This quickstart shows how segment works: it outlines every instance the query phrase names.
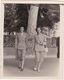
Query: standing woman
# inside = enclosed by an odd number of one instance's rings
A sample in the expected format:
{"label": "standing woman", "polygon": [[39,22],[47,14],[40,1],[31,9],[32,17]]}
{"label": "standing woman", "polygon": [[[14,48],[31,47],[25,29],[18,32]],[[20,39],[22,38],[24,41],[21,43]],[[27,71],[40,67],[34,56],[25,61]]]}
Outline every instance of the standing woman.
{"label": "standing woman", "polygon": [[24,27],[20,27],[20,31],[21,32],[17,33],[15,40],[15,49],[17,53],[18,51],[18,68],[21,69],[22,72],[24,68],[24,63],[26,50],[26,33],[24,31]]}
{"label": "standing woman", "polygon": [[45,38],[44,34],[41,33],[41,29],[39,28],[37,28],[37,34],[35,36],[35,65],[34,69],[36,72],[36,69],[39,73],[40,71],[40,67],[42,62],[43,62],[45,50],[45,46],[46,42],[45,43]]}

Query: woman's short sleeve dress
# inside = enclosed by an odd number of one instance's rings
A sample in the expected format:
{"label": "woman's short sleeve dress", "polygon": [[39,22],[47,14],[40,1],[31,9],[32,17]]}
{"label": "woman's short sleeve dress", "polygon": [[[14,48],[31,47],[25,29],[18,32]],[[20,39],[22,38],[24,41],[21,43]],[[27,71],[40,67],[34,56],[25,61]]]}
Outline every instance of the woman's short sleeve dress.
{"label": "woman's short sleeve dress", "polygon": [[38,34],[40,35],[35,35],[35,51],[45,51],[44,45],[43,45],[45,38],[46,37],[42,34]]}

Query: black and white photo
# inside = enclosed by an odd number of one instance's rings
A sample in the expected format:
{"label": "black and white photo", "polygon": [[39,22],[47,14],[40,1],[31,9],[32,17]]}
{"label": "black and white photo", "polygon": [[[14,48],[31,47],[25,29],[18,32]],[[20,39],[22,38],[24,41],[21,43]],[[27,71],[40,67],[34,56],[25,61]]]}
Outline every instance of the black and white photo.
{"label": "black and white photo", "polygon": [[59,76],[59,74],[62,78],[62,75],[60,75],[60,61],[62,61],[61,58],[61,52],[60,47],[61,49],[60,43],[61,45],[60,40],[61,36],[60,35],[61,31],[60,33],[61,25],[60,27],[61,20],[60,15],[61,17],[61,11],[60,4],[56,3],[57,4],[51,3],[39,3],[35,2],[37,3],[5,3],[3,4],[4,8],[4,13],[3,11],[4,17],[3,23],[4,21],[3,30],[3,77],[11,77],[9,78],[16,77],[20,78],[24,77],[28,77],[45,78],[43,77],[52,78],[58,78]]}

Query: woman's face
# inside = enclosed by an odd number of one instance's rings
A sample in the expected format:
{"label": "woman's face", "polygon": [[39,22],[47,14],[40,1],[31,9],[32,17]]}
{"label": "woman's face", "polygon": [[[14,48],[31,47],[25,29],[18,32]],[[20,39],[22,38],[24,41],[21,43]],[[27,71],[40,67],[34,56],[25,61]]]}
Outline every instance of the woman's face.
{"label": "woman's face", "polygon": [[48,35],[49,29],[47,28],[44,29],[43,27],[42,32],[43,33]]}
{"label": "woman's face", "polygon": [[38,34],[41,33],[41,29],[39,28],[37,28],[37,32]]}
{"label": "woman's face", "polygon": [[45,30],[42,30],[42,33],[45,33]]}
{"label": "woman's face", "polygon": [[24,30],[24,27],[21,27],[20,30],[21,34]]}

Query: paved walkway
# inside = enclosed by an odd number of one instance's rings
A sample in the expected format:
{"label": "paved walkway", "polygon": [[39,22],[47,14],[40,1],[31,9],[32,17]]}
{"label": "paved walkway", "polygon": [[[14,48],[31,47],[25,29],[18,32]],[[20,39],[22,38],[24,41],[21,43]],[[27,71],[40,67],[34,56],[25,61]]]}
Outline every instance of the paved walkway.
{"label": "paved walkway", "polygon": [[5,58],[4,61],[4,76],[13,77],[53,77],[58,76],[59,66],[59,59],[55,58],[44,58],[44,62],[42,64],[41,69],[41,73],[36,72],[38,71],[33,71],[33,68],[35,64],[34,63],[34,57],[30,58],[27,58],[26,56],[25,62],[24,71],[20,71],[20,69],[18,69],[18,61],[14,58],[10,57],[12,58]]}
{"label": "paved walkway", "polygon": [[18,69],[18,62],[15,58],[15,52],[13,48],[8,48],[4,49],[4,69],[3,70],[4,76],[13,77],[53,77],[58,76],[59,66],[59,59],[57,59],[57,50],[58,49],[54,48],[49,49],[49,51],[48,55],[46,54],[45,53],[45,57],[41,67],[41,73],[37,73],[39,72],[33,70],[35,64],[34,59],[34,55],[29,54],[27,55],[26,56],[25,62],[24,71],[20,71],[20,69]]}

